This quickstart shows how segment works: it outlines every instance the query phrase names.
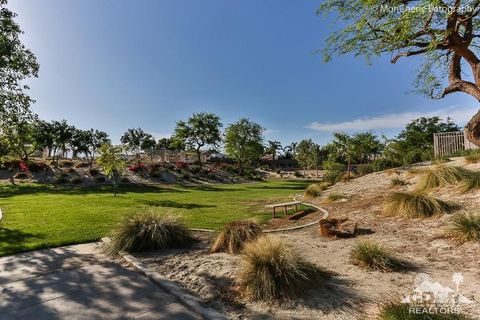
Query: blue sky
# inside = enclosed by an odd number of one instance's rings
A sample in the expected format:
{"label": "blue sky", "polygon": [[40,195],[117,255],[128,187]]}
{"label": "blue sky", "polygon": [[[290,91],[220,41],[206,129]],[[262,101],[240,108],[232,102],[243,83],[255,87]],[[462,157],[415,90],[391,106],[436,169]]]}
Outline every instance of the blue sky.
{"label": "blue sky", "polygon": [[204,111],[217,113],[226,125],[246,116],[268,128],[266,138],[287,143],[305,138],[312,138],[321,144],[328,141],[333,131],[364,131],[369,129],[392,136],[409,120],[420,115],[450,115],[462,125],[476,110],[477,102],[465,95],[459,94],[435,101],[409,93],[419,60],[402,59],[395,65],[389,64],[389,57],[381,57],[370,67],[360,58],[340,57],[327,64],[313,52],[323,46],[325,38],[332,29],[331,23],[314,15],[320,1],[300,0],[129,0],[11,0],[8,6],[19,14],[18,20],[25,32],[23,40],[35,53],[41,66],[39,78],[31,81],[31,96],[38,101],[33,108],[44,119],[65,119],[83,130],[92,127],[107,131],[116,143],[127,128],[139,127],[159,137],[171,134],[177,120],[185,119],[194,112]]}

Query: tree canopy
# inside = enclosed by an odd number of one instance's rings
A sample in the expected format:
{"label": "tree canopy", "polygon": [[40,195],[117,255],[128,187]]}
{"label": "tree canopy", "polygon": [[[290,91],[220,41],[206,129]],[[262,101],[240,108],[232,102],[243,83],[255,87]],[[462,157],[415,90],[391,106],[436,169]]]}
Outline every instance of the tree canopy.
{"label": "tree canopy", "polygon": [[210,146],[217,147],[221,141],[221,134],[220,129],[222,125],[218,116],[214,114],[201,112],[193,114],[187,121],[178,121],[175,128],[173,138],[175,146],[184,146],[188,149],[195,151],[197,155],[199,163],[201,164],[201,152],[203,147]]}
{"label": "tree canopy", "polygon": [[263,154],[263,135],[264,129],[258,124],[244,118],[243,118],[228,126],[225,131],[225,139],[224,137],[225,150],[229,156],[237,161],[242,168],[246,165],[250,164],[252,161],[257,159]]}
{"label": "tree canopy", "polygon": [[[328,62],[333,55],[349,54],[366,57],[368,61],[377,56],[390,53],[392,63],[396,63],[402,57],[423,56],[424,62],[414,82],[416,91],[434,98],[442,98],[449,94],[456,92],[466,93],[480,101],[480,60],[478,56],[480,18],[480,1],[474,0],[407,0],[401,1],[365,0],[326,0],[320,5],[319,14],[332,14],[339,28],[329,36],[323,55]],[[480,111],[470,121],[466,127],[469,140],[480,146]]]}

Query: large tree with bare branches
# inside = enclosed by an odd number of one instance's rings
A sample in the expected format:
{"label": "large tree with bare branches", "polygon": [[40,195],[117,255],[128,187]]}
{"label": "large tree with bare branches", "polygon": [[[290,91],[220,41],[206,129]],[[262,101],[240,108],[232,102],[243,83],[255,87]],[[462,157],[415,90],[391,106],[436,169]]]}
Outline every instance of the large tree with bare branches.
{"label": "large tree with bare branches", "polygon": [[[421,55],[424,59],[422,67],[418,71],[414,84],[417,92],[424,94],[432,98],[442,98],[451,93],[460,92],[469,94],[480,102],[480,61],[479,57],[480,21],[480,0],[326,0],[319,8],[318,13],[334,15],[339,29],[331,34],[324,51],[326,61],[336,54],[353,54],[357,56],[364,56],[370,61],[373,57],[389,53],[393,64],[402,58]],[[480,110],[469,122],[466,127],[468,138],[480,147]]]}

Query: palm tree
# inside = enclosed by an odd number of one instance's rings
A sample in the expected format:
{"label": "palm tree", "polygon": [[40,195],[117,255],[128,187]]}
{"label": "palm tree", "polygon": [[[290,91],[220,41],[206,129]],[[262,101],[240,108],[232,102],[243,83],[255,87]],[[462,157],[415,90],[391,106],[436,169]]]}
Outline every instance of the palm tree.
{"label": "palm tree", "polygon": [[281,143],[278,141],[267,141],[268,145],[266,148],[266,153],[271,154],[272,156],[272,160],[275,160],[275,158],[277,151],[281,149],[282,147]]}

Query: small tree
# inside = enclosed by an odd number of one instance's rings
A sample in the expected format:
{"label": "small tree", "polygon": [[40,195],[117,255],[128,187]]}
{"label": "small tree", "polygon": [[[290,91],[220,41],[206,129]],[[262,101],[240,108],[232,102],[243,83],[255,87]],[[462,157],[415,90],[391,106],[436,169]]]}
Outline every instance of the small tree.
{"label": "small tree", "polygon": [[149,153],[150,155],[151,160],[153,161],[153,153],[157,146],[157,144],[154,138],[151,134],[146,134],[143,139],[140,146],[142,151],[146,153]]}
{"label": "small tree", "polygon": [[264,128],[248,119],[243,118],[235,123],[228,126],[225,131],[225,136],[224,140],[225,144],[225,150],[229,156],[237,161],[241,169],[248,165],[253,161],[259,158],[263,152],[263,144],[262,146]]}
{"label": "small tree", "polygon": [[104,144],[109,143],[110,139],[108,138],[108,134],[102,131],[92,129],[84,131],[85,130],[75,130],[73,135],[71,145],[75,156],[79,153],[83,153],[88,161],[90,167],[92,167],[94,160],[99,148]]}
{"label": "small tree", "polygon": [[201,156],[202,148],[209,145],[214,147],[218,146],[221,141],[221,136],[220,129],[222,126],[220,119],[217,115],[210,113],[205,113],[196,113],[186,121],[181,121],[177,122],[173,138],[175,146],[183,145],[188,149],[195,151],[197,155],[200,166],[202,165]]}
{"label": "small tree", "polygon": [[124,145],[127,150],[135,154],[135,156],[139,156],[138,155],[142,149],[142,145],[146,139],[149,139],[153,137],[142,129],[140,128],[131,128],[133,129],[129,129],[124,133],[120,139],[122,144]]}
{"label": "small tree", "polygon": [[125,167],[125,161],[121,157],[123,149],[121,146],[114,146],[110,143],[105,143],[100,148],[100,155],[97,161],[102,168],[105,174],[112,182],[114,190],[114,196],[116,197],[120,181],[123,171]]}
{"label": "small tree", "polygon": [[308,169],[315,168],[318,164],[319,154],[319,149],[318,145],[314,143],[311,139],[305,139],[300,141],[296,147],[295,159],[303,169],[305,176],[305,170]]}

